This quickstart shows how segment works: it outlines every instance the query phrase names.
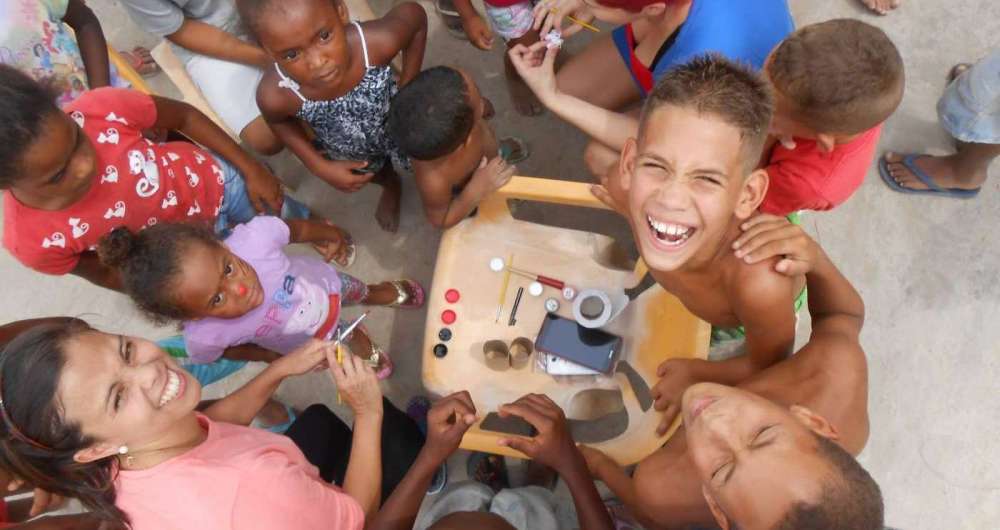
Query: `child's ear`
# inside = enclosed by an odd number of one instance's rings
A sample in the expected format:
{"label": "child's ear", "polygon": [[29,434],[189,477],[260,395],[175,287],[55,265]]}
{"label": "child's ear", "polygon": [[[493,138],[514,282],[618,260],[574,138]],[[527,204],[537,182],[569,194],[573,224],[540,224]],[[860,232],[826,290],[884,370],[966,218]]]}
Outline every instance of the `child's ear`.
{"label": "child's ear", "polygon": [[740,198],[735,210],[735,215],[740,219],[747,219],[754,213],[762,202],[768,189],[769,183],[769,178],[767,172],[763,169],[756,169],[746,179],[743,185]]}
{"label": "child's ear", "polygon": [[702,489],[703,496],[711,512],[719,527],[723,530],[730,530],[730,525],[729,520],[707,488],[703,484]]}
{"label": "child's ear", "polygon": [[345,26],[351,22],[350,17],[349,11],[345,0],[339,0],[337,3],[337,9],[338,15],[341,20],[341,23],[345,25]]}
{"label": "child's ear", "polygon": [[827,153],[831,153],[835,148],[836,144],[836,140],[834,135],[827,133],[819,133],[816,137],[816,143],[820,148],[822,152]]}
{"label": "child's ear", "polygon": [[633,174],[635,167],[638,151],[637,140],[631,137],[627,139],[620,156],[619,163],[619,171],[621,188],[626,192],[630,189]]}
{"label": "child's ear", "polygon": [[790,411],[797,420],[815,433],[828,439],[836,441],[840,439],[839,433],[835,427],[824,417],[817,414],[810,409],[799,405],[794,405],[790,407]]}
{"label": "child's ear", "polygon": [[119,452],[119,445],[101,442],[80,450],[75,453],[73,457],[74,461],[81,464],[88,464],[108,457]]}
{"label": "child's ear", "polygon": [[665,12],[667,7],[665,3],[660,2],[646,5],[641,11],[642,15],[647,16],[660,16]]}

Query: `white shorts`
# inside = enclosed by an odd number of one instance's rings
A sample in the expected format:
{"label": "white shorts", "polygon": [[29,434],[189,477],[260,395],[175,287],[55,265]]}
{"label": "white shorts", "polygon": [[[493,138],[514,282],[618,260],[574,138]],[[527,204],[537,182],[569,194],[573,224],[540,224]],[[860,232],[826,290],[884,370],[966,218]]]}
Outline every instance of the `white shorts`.
{"label": "white shorts", "polygon": [[231,131],[239,135],[246,126],[260,115],[256,99],[257,87],[263,76],[263,71],[255,67],[194,54],[186,64],[186,69],[193,81],[201,91],[210,106]]}

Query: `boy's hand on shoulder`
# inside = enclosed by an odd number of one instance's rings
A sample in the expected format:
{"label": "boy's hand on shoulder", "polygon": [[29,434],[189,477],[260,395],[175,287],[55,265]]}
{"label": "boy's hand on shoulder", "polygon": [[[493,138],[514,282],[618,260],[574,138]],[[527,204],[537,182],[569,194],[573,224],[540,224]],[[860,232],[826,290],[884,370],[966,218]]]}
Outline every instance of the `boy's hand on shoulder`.
{"label": "boy's hand on shoulder", "polygon": [[476,47],[482,50],[491,50],[494,40],[494,36],[492,31],[486,22],[481,16],[477,15],[476,16],[464,17],[461,20],[464,32],[471,43]]}
{"label": "boy's hand on shoulder", "polygon": [[527,394],[511,404],[502,405],[497,412],[502,417],[516,416],[525,420],[537,430],[535,437],[512,437],[499,440],[499,444],[519,451],[540,463],[555,469],[560,474],[564,474],[580,455],[570,434],[563,410],[544,394]]}
{"label": "boy's hand on shoulder", "polygon": [[284,197],[282,183],[267,167],[262,164],[255,162],[247,169],[243,173],[247,193],[251,203],[257,212],[264,213],[270,212],[275,215],[280,215]]}
{"label": "boy's hand on shoulder", "polygon": [[427,439],[424,446],[424,451],[437,462],[443,462],[457,450],[465,433],[476,420],[476,409],[470,395],[466,390],[454,393],[436,401],[432,406],[427,417]]}
{"label": "boy's hand on shoulder", "polygon": [[818,244],[799,226],[793,224],[785,218],[766,214],[760,214],[742,223],[741,228],[744,232],[733,244],[736,257],[748,264],[752,264],[778,256],[783,258],[775,264],[775,271],[788,276],[804,275],[810,271],[816,263],[820,250]]}
{"label": "boy's hand on shoulder", "polygon": [[480,200],[508,183],[516,171],[516,166],[508,164],[502,157],[497,156],[492,159],[487,161],[487,157],[483,156],[479,166],[472,176],[468,185],[473,189],[469,190]]}
{"label": "boy's hand on shoulder", "polygon": [[682,395],[687,388],[698,381],[693,372],[693,368],[698,360],[692,359],[669,359],[660,364],[657,370],[657,374],[660,378],[651,391],[651,396],[654,400],[654,409],[664,412],[661,421],[657,429],[659,435],[665,434],[674,421],[680,411]]}
{"label": "boy's hand on shoulder", "polygon": [[323,169],[316,175],[335,188],[343,192],[352,193],[359,191],[365,185],[374,178],[375,174],[371,171],[367,171],[368,162],[364,161],[351,161],[331,160],[326,162]]}

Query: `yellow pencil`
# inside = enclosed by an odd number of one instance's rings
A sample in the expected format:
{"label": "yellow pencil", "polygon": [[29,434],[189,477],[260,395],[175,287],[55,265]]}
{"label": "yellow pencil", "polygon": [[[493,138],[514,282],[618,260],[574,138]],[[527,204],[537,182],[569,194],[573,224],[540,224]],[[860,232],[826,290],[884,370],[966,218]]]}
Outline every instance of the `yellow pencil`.
{"label": "yellow pencil", "polygon": [[508,288],[511,272],[509,267],[512,266],[513,254],[510,255],[505,265],[505,269],[502,285],[500,292],[496,315],[495,319],[495,323],[498,323],[502,313],[504,301],[506,297],[506,293]]}
{"label": "yellow pencil", "polygon": [[[343,352],[341,344],[339,339],[336,344],[336,359],[338,364],[342,364],[343,360]],[[338,400],[338,404],[342,404],[342,398],[339,389],[337,395]]]}
{"label": "yellow pencil", "polygon": [[[599,34],[601,31],[600,29],[592,25],[582,21],[570,15],[566,15],[565,19],[566,18],[572,22],[584,28]],[[552,14],[557,14],[557,10],[553,9],[549,9]]]}

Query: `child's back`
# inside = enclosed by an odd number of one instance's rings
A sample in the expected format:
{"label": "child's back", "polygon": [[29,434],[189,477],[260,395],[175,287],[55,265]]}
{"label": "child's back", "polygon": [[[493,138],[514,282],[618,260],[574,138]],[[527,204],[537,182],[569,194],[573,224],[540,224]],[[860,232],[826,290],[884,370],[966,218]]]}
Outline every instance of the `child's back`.
{"label": "child's back", "polygon": [[694,314],[718,327],[745,326],[747,355],[725,361],[669,360],[660,367],[661,380],[653,392],[658,410],[667,410],[662,428],[666,428],[676,412],[680,393],[693,382],[706,381],[734,384],[789,354],[794,341],[794,299],[804,282],[801,278],[789,279],[771,270],[772,263],[748,265],[734,255],[732,246],[740,233],[740,224],[755,212],[767,188],[767,174],[754,169],[764,142],[772,107],[766,84],[753,73],[717,56],[696,59],[668,73],[658,84],[646,103],[638,140],[629,140],[622,155],[622,186],[628,193],[628,215],[641,255],[660,285],[677,296]]}
{"label": "child's back", "polygon": [[763,70],[774,88],[776,103],[771,132],[779,141],[772,150],[766,168],[770,178],[770,187],[760,210],[777,215],[784,215],[797,210],[829,210],[846,201],[860,186],[874,158],[883,123],[895,110],[902,98],[904,83],[904,67],[897,49],[881,29],[856,20],[838,19],[804,27],[789,36],[772,51]]}
{"label": "child's back", "polygon": [[[342,0],[244,0],[239,6],[242,18],[275,61],[274,67],[267,70],[258,88],[257,97],[262,114],[277,135],[300,159],[311,172],[342,191],[355,192],[371,180],[385,188],[375,215],[383,229],[394,232],[398,227],[401,185],[392,165],[408,168],[408,164],[386,132],[385,121],[397,87],[389,62],[402,51],[404,62],[399,84],[405,84],[419,72],[422,63],[426,34],[426,15],[420,6],[408,2],[396,6],[383,18],[363,23],[349,21],[347,10]],[[310,126],[315,137],[311,138],[301,123]]]}

